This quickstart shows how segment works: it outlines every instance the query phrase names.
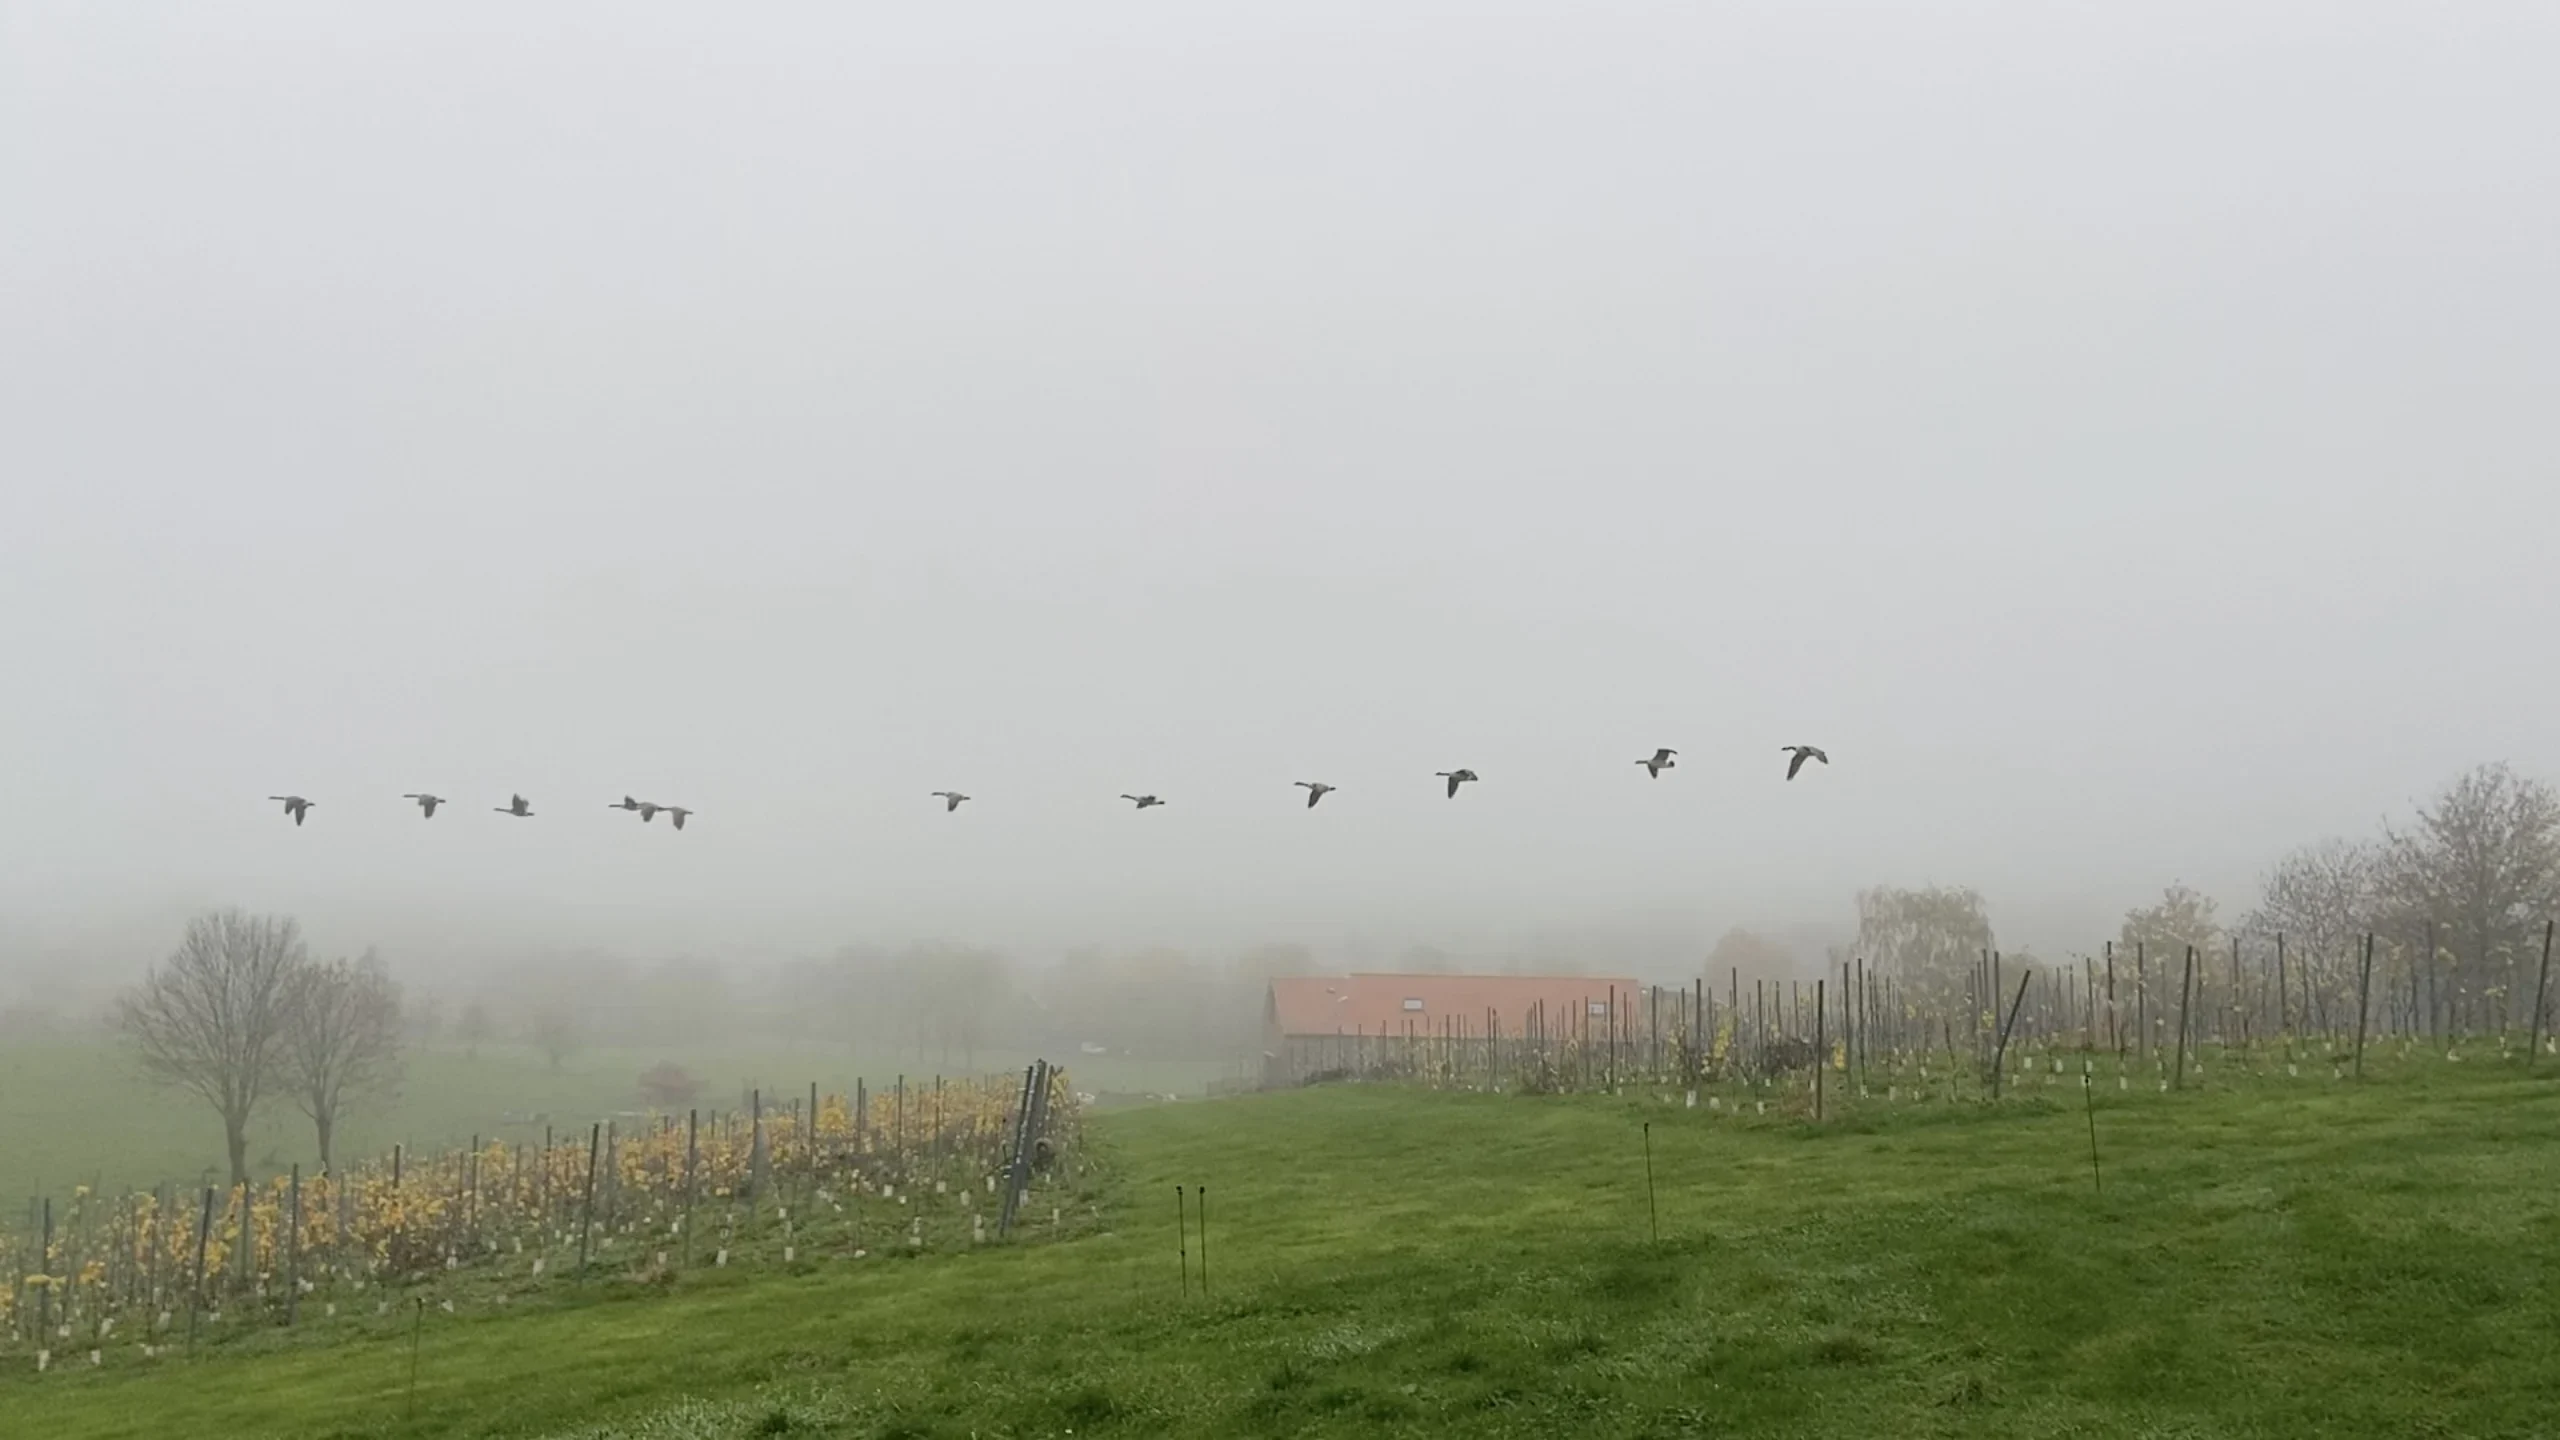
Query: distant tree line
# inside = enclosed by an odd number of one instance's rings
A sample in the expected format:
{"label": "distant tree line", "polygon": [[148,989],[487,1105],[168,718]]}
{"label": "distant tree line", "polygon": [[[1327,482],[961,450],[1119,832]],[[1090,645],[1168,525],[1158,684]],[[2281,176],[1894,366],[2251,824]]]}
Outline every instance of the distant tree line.
{"label": "distant tree line", "polygon": [[[2174,883],[2154,902],[2128,910],[2115,938],[2098,954],[2081,957],[2092,993],[2106,975],[2124,1027],[2162,1025],[2183,984],[2192,948],[2196,1001],[2219,1035],[2247,1034],[2263,1026],[2334,1031],[2353,1023],[2365,936],[2373,935],[2377,951],[2374,1007],[2396,1028],[2437,1036],[2525,1027],[2546,924],[2560,912],[2560,792],[2497,762],[2457,776],[2406,819],[2384,822],[2373,837],[2329,837],[2286,852],[2262,877],[2256,904],[2232,924],[2224,924],[2214,898]],[[1878,974],[1897,979],[1910,1002],[1935,1009],[1980,996],[1975,967],[1998,944],[1985,900],[1972,889],[1876,887],[1859,893],[1857,950]]]}

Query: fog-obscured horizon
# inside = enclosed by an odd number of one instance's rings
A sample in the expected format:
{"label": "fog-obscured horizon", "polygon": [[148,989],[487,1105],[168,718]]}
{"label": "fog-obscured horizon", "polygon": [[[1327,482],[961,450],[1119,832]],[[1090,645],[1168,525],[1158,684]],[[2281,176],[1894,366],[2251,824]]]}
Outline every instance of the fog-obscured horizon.
{"label": "fog-obscured horizon", "polygon": [[[1233,957],[1290,944],[1324,967],[1568,962],[1671,979],[1730,928],[1845,942],[1862,886],[1972,886],[2017,949],[2092,950],[2172,881],[2245,909],[2262,870],[2295,844],[2373,830],[2478,762],[2560,778],[2554,407],[2560,388],[2560,105],[2549,82],[2560,11],[2526,4],[1851,7],[997,6],[729,11],[633,5],[0,9],[0,755],[0,980],[88,992],[132,978],[208,906],[297,915],[317,953],[380,952],[425,988],[596,957],[746,968],[938,940],[1044,965],[1075,949]],[[698,812],[682,833],[605,807],[627,792]],[[1830,751],[1791,784],[1780,745]],[[268,795],[319,802],[297,828]],[[1434,771],[1483,776],[1450,801]]]}

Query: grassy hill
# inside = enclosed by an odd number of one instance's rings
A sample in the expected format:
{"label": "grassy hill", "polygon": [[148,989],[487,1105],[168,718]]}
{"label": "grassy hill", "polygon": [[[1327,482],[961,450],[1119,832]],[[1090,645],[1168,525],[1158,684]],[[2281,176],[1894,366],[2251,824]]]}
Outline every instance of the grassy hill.
{"label": "grassy hill", "polygon": [[[430,1305],[419,1330],[414,1418],[408,1412],[412,1322],[402,1315],[224,1338],[195,1357],[0,1372],[0,1431],[62,1440],[135,1434],[566,1437],[1183,1435],[2136,1436],[2540,1435],[2559,1391],[2560,1081],[2477,1062],[2390,1070],[2359,1087],[2308,1076],[2181,1094],[2100,1092],[2095,1110],[2106,1183],[2093,1194],[2087,1125],[2075,1087],[2051,1087],[2001,1105],[1874,1106],[1829,1126],[1680,1108],[1657,1094],[1534,1099],[1347,1086],[1107,1114],[1091,1128],[1104,1171],[1059,1201],[1076,1222],[1054,1241],[919,1259],[804,1257],[794,1272],[691,1271],[672,1285],[559,1287],[502,1309],[467,1286],[453,1315]],[[1178,1272],[1174,1185],[1208,1186],[1208,1294]],[[1642,1127],[1649,1122],[1655,1187],[1648,1209]]]}

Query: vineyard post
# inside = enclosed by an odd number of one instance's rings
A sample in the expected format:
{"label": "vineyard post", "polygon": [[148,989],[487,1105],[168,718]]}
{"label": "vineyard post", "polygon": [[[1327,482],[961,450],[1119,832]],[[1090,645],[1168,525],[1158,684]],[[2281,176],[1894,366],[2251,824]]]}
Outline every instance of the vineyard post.
{"label": "vineyard post", "polygon": [[168,1183],[164,1181],[156,1188],[152,1198],[151,1223],[147,1241],[144,1287],[149,1306],[156,1310],[162,1298],[161,1267],[162,1234],[170,1207]]}
{"label": "vineyard post", "polygon": [[2154,1058],[2151,1051],[2151,1029],[2148,1008],[2149,989],[2147,965],[2147,941],[2137,940],[2135,963],[2135,986],[2137,993],[2137,1031],[2135,1047],[2136,1064],[2148,1063]]}
{"label": "vineyard post", "polygon": [[748,1220],[750,1231],[754,1228],[758,1204],[762,1200],[766,1177],[766,1140],[761,1107],[761,1089],[757,1088],[750,1092],[750,1122],[748,1191],[749,1207]]}
{"label": "vineyard post", "polygon": [[2533,1014],[2530,1020],[2527,1068],[2530,1073],[2541,1047],[2541,1037],[2544,1020],[2553,940],[2554,922],[2546,918],[2545,935],[2541,951],[2540,969]]}
{"label": "vineyard post", "polygon": [[2191,944],[2187,948],[2182,977],[2176,1057],[2176,1068],[2173,1075],[2172,1089],[2182,1089],[2184,1061],[2186,1057],[2190,1033],[2189,1012],[2191,1008],[2195,962],[2195,948]]}
{"label": "vineyard post", "polygon": [[292,1167],[290,1186],[287,1246],[287,1282],[285,1324],[289,1329],[297,1322],[300,1288],[300,1240],[302,1228],[302,1208],[299,1163]]}
{"label": "vineyard post", "polygon": [[1856,1049],[1857,1030],[1854,1003],[1855,990],[1852,967],[1849,962],[1843,962],[1842,1028],[1839,1034],[1843,1052],[1843,1083],[1855,1085]]}
{"label": "vineyard post", "polygon": [[1199,1273],[1204,1301],[1209,1297],[1209,1286],[1207,1261],[1205,1184],[1195,1187],[1195,1194],[1199,1243]]}
{"label": "vineyard post", "polygon": [[2286,1054],[2291,1057],[2291,1007],[2289,1003],[2286,970],[2286,942],[2284,932],[2278,931],[2275,937],[2275,958],[2277,989],[2278,1030],[2285,1044]]}
{"label": "vineyard post", "polygon": [[585,1277],[588,1265],[590,1240],[593,1227],[595,1190],[598,1162],[601,1152],[603,1126],[601,1122],[591,1124],[590,1162],[587,1174],[581,1217],[579,1244],[578,1273],[581,1280]]}
{"label": "vineyard post", "polygon": [[2094,1076],[2084,1059],[2084,1069],[2080,1077],[2084,1094],[2084,1108],[2089,1132],[2093,1177],[2093,1191],[2099,1194],[2103,1193],[2097,1133],[2094,1118]]}
{"label": "vineyard post", "polygon": [[37,1340],[39,1348],[49,1347],[52,1337],[51,1315],[53,1228],[53,1204],[48,1195],[41,1201],[41,1221],[35,1269],[45,1282],[38,1287]]}
{"label": "vineyard post", "polygon": [[190,1290],[187,1339],[188,1351],[192,1355],[198,1317],[205,1285],[210,1229],[212,1219],[213,1187],[208,1185],[203,1188],[193,1281]]}
{"label": "vineyard post", "polygon": [[2434,920],[2430,917],[2426,926],[2426,976],[2425,999],[2427,1024],[2425,1032],[2431,1039],[2450,1029],[2447,1014],[2449,1003],[2443,998],[2440,978],[2440,957]]}
{"label": "vineyard post", "polygon": [[1829,1063],[1826,1029],[1827,1019],[1827,1006],[1824,994],[1827,979],[1817,979],[1816,1012],[1816,1052],[1813,1083],[1814,1119],[1818,1124],[1823,1119],[1824,1079]]}
{"label": "vineyard post", "polygon": [[[2001,1064],[2001,1053],[2005,1050],[2006,1027],[2002,1026],[1998,997],[2005,992],[2002,954],[1995,949],[1990,952],[1990,984],[1986,997],[1991,1008],[1989,1018],[1993,1030],[1989,1037],[1995,1069]],[[1998,1098],[2004,1088],[2005,1080],[1994,1085],[1994,1097]]]}
{"label": "vineyard post", "polygon": [[2231,999],[2227,1009],[2222,1043],[2227,1050],[2231,1043],[2229,1027],[2234,1018],[2241,1023],[2244,1041],[2246,1034],[2246,1019],[2241,1007],[2242,988],[2240,938],[2236,931],[2231,937]]}
{"label": "vineyard post", "polygon": [[2368,1016],[2374,942],[2374,935],[2369,930],[2365,938],[2360,978],[2358,1018],[2354,1055],[2354,1074],[2360,1080]]}
{"label": "vineyard post", "polygon": [[817,1186],[820,1171],[818,1145],[819,1092],[817,1081],[809,1082],[807,1117],[807,1126],[804,1137],[807,1184],[812,1197]]}
{"label": "vineyard post", "polygon": [[255,1266],[251,1183],[244,1178],[238,1185],[239,1211],[236,1246],[231,1257],[231,1289],[234,1294],[246,1293],[250,1287]]}
{"label": "vineyard post", "polygon": [[699,1108],[689,1109],[685,1171],[684,1212],[681,1224],[682,1236],[682,1264],[689,1267],[694,1226],[694,1211],[697,1189]]}
{"label": "vineyard post", "polygon": [[1182,1296],[1187,1299],[1190,1270],[1188,1248],[1189,1227],[1183,1185],[1178,1183],[1175,1187],[1177,1200],[1178,1258],[1179,1287]]}
{"label": "vineyard post", "polygon": [[1034,1066],[1027,1072],[1023,1106],[1020,1114],[1014,1153],[1007,1169],[1006,1188],[1000,1213],[998,1235],[1001,1240],[1008,1235],[1020,1201],[1027,1189],[1032,1149],[1039,1135],[1041,1118],[1044,1113],[1051,1072],[1046,1060],[1035,1060]]}
{"label": "vineyard post", "polygon": [[2113,940],[2104,943],[2104,972],[2106,1011],[2109,1022],[2110,1047],[2116,1053],[2121,1071],[2124,1052],[2118,1016],[2113,957]]}
{"label": "vineyard post", "polygon": [[414,1312],[411,1362],[406,1402],[407,1418],[414,1421],[420,1347],[426,1302],[422,1296],[413,1301]]}
{"label": "vineyard post", "polygon": [[1649,1226],[1653,1245],[1659,1247],[1658,1211],[1650,1146],[1650,1122],[1646,1121],[1641,1127],[1648,1206]]}
{"label": "vineyard post", "polygon": [[2001,1097],[2005,1067],[2005,1051],[2021,1005],[2034,973],[2030,970],[2020,976],[2020,982],[2006,1019],[2000,1026],[1997,1034],[1992,1067],[1992,1097],[1995,1101]]}

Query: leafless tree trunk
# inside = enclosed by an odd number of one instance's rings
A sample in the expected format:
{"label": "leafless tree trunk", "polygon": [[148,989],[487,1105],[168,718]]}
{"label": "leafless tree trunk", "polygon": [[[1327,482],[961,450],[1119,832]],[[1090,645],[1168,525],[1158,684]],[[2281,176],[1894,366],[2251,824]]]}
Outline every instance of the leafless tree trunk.
{"label": "leafless tree trunk", "polygon": [[563,1006],[553,1005],[538,1011],[533,1021],[532,1036],[536,1045],[544,1054],[552,1071],[559,1071],[565,1059],[576,1051],[579,1045],[578,1026],[572,1014]]}
{"label": "leafless tree trunk", "polygon": [[298,973],[308,965],[296,922],[286,917],[254,917],[232,910],[204,915],[189,923],[179,948],[117,1002],[116,1021],[151,1080],[202,1095],[223,1120],[232,1183],[248,1180],[246,1125],[278,1078]]}
{"label": "leafless tree trunk", "polygon": [[331,1169],[336,1125],[350,1096],[386,1091],[398,1078],[401,1041],[401,991],[370,951],[354,965],[345,960],[303,968],[294,984],[291,1022],[283,1049],[284,1069],[296,1103],[315,1125],[321,1168]]}

